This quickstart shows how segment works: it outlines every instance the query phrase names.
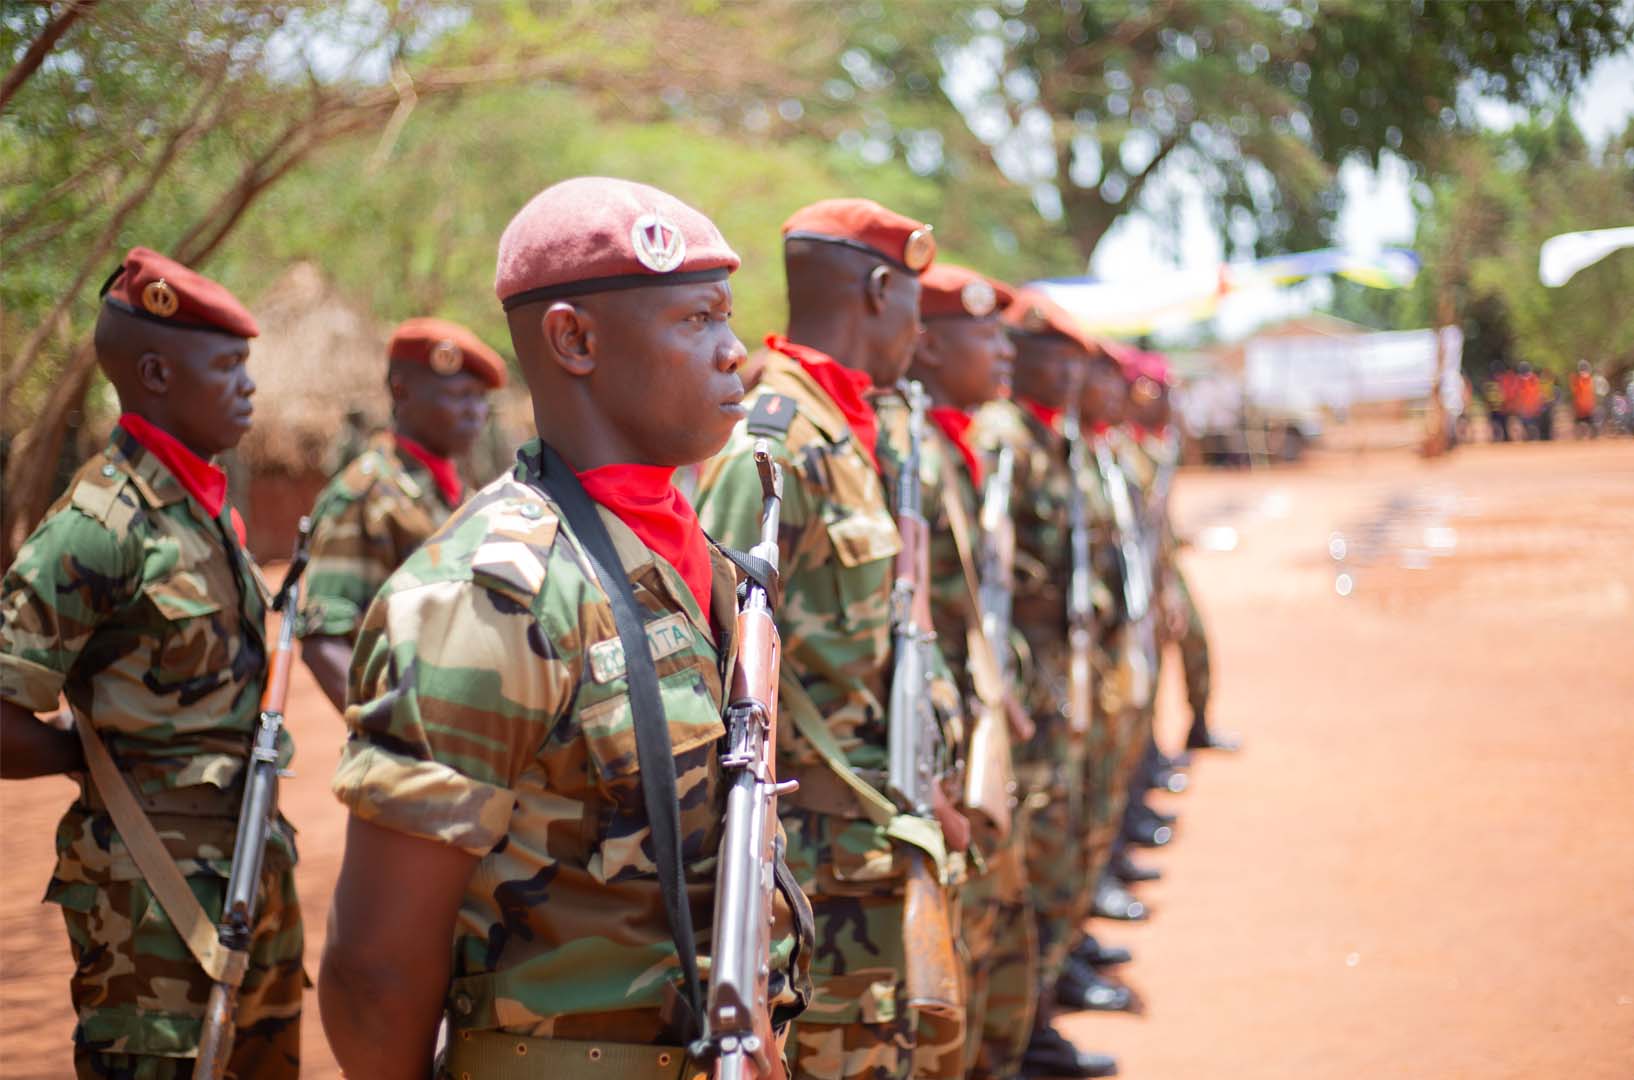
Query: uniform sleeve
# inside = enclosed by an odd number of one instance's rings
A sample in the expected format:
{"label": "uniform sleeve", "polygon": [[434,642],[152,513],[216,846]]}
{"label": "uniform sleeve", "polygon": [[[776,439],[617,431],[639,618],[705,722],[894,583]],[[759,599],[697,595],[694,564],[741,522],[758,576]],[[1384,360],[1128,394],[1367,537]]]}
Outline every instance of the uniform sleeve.
{"label": "uniform sleeve", "polygon": [[[515,801],[512,789],[525,766],[534,758],[572,702],[577,666],[557,646],[577,637],[576,627],[542,626],[526,604],[469,580],[455,580],[385,589],[369,610],[354,653],[347,714],[349,737],[331,786],[337,797],[359,818],[415,836],[449,844],[479,857],[488,853],[506,834]],[[560,609],[577,611],[577,604],[563,604]]]}
{"label": "uniform sleeve", "polygon": [[38,713],[55,709],[64,682],[100,624],[128,603],[140,586],[140,548],[122,541],[112,529],[71,506],[49,517],[31,536],[0,583],[0,697]]}
{"label": "uniform sleeve", "polygon": [[389,546],[389,540],[369,535],[366,499],[331,495],[319,504],[312,542],[312,556],[297,632],[300,637],[319,636],[354,637],[373,598],[396,566],[383,562],[382,545]]}

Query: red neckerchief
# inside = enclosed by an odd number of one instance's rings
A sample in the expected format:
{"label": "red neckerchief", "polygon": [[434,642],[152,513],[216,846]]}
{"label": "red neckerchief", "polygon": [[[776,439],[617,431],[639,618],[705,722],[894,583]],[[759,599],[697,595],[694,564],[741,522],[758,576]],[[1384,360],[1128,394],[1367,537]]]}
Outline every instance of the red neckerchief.
{"label": "red neckerchief", "polygon": [[710,624],[713,571],[708,542],[690,503],[672,483],[674,468],[631,464],[612,464],[576,474],[590,498],[615,514],[649,549],[666,560],[678,572],[698,604],[706,627]]}
{"label": "red neckerchief", "polygon": [[1052,433],[1059,433],[1058,422],[1064,412],[1064,408],[1045,406],[1027,397],[1018,397],[1017,400],[1026,408]]}
{"label": "red neckerchief", "polygon": [[227,478],[223,469],[200,457],[173,436],[137,414],[126,412],[119,417],[118,423],[146,450],[159,460],[180,483],[186,492],[199,503],[211,519],[219,517],[225,505],[227,492]]}
{"label": "red neckerchief", "polygon": [[974,487],[979,491],[982,485],[983,473],[981,462],[968,441],[968,431],[974,419],[965,411],[949,406],[932,406],[927,414],[963,457]]}
{"label": "red neckerchief", "polygon": [[1104,421],[1095,421],[1090,424],[1090,429],[1093,434],[1098,437],[1104,437],[1111,429],[1112,425]]}
{"label": "red neckerchief", "polygon": [[768,334],[764,343],[770,348],[797,361],[811,378],[820,386],[843,415],[852,434],[877,471],[879,466],[877,456],[878,429],[876,413],[864,395],[873,389],[872,379],[867,373],[847,368],[819,350],[794,343],[782,335]]}
{"label": "red neckerchief", "polygon": [[419,443],[401,434],[394,434],[397,446],[425,466],[431,474],[449,507],[457,507],[463,499],[463,484],[458,474],[457,467],[452,459],[436,455]]}

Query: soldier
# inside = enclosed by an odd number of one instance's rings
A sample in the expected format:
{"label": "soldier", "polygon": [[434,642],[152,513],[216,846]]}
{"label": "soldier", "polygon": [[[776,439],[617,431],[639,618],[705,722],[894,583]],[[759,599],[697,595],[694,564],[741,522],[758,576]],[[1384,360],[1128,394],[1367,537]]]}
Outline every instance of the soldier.
{"label": "soldier", "polygon": [[[665,192],[623,180],[576,178],[543,190],[516,215],[500,239],[496,283],[540,433],[520,450],[516,469],[478,492],[389,578],[365,617],[350,675],[349,738],[332,787],[351,813],[319,988],[326,1030],[341,1066],[368,1078],[424,1077],[444,1013],[451,1033],[441,1076],[514,1077],[524,1054],[529,1075],[698,1075],[684,1047],[697,1032],[697,981],[707,977],[709,916],[725,793],[719,759],[722,702],[734,665],[735,572],[670,482],[674,469],[715,453],[744,411],[737,371],[745,352],[729,326],[736,256],[710,220]],[[800,1006],[805,955],[790,922],[803,903],[785,871],[772,957],[772,996],[781,1020]],[[627,672],[624,638],[645,630],[657,677]]]}
{"label": "soldier", "polygon": [[[76,967],[69,986],[75,1008],[74,1063],[79,1077],[189,1077],[212,980],[185,942],[215,941],[233,848],[247,751],[265,676],[265,586],[243,544],[242,525],[226,503],[226,475],[209,460],[235,446],[251,426],[253,383],[245,367],[256,321],[226,288],[159,254],[134,247],[105,288],[94,339],[98,364],[118,395],[123,412],[106,448],[82,467],[19,553],[0,587],[0,747],[6,778],[72,773],[82,789],[57,828],[58,861],[45,898],[61,906]],[[298,1073],[302,928],[293,875],[293,833],[280,817],[265,856],[259,906],[237,1013],[236,1049],[228,1069],[240,1078],[293,1077]],[[85,774],[87,755],[104,746],[161,841],[146,848],[123,810]],[[169,858],[204,910],[167,909],[147,870]],[[39,715],[55,711],[60,693],[67,697],[76,731]]]}
{"label": "soldier", "polygon": [[469,449],[481,432],[487,415],[487,393],[505,387],[505,366],[501,357],[464,326],[436,318],[415,318],[400,324],[390,339],[386,383],[393,402],[393,429],[373,437],[366,450],[335,475],[318,497],[313,514],[312,564],[298,627],[304,661],[337,710],[344,710],[347,668],[363,615],[384,580],[459,506],[464,492],[453,457]]}
{"label": "soldier", "polygon": [[[1158,581],[1162,603],[1164,637],[1179,645],[1186,693],[1192,717],[1185,745],[1188,750],[1212,749],[1231,752],[1241,748],[1237,736],[1212,731],[1206,717],[1212,684],[1208,641],[1200,613],[1176,558],[1179,548],[1165,493],[1154,510],[1154,526],[1160,530]],[[1135,446],[1151,464],[1149,471],[1154,477],[1165,470],[1171,475],[1179,465],[1180,441],[1171,423],[1173,378],[1166,361],[1158,354],[1147,354],[1145,367],[1131,389],[1131,429]]]}
{"label": "soldier", "polygon": [[1041,998],[1023,1062],[1024,1071],[1034,1075],[1105,1076],[1117,1072],[1113,1059],[1077,1050],[1050,1024],[1055,987],[1090,909],[1085,806],[1090,793],[1083,790],[1083,734],[1074,732],[1067,704],[1068,674],[1066,584],[1070,579],[1069,518],[1073,481],[1059,424],[1077,389],[1085,361],[1097,345],[1078,328],[1072,317],[1039,292],[1022,289],[1003,313],[1017,347],[1013,398],[988,403],[977,414],[972,441],[990,455],[1007,446],[1015,456],[1015,486],[1011,505],[1016,527],[1013,621],[1029,653],[1033,675],[1025,690],[1025,703],[1035,729],[1034,737],[1018,749],[1017,765],[1032,903],[1039,933]]}
{"label": "soldier", "polygon": [[[741,546],[753,536],[760,496],[750,451],[757,438],[768,439],[785,472],[781,564],[784,598],[777,622],[784,642],[779,775],[800,780],[800,791],[780,800],[791,865],[812,902],[817,925],[813,1003],[792,1032],[791,1061],[794,1076],[830,1080],[962,1073],[963,1009],[911,1009],[905,936],[906,868],[924,859],[944,870],[943,836],[936,823],[899,814],[881,790],[885,782],[894,559],[902,547],[882,470],[895,474],[900,450],[884,438],[869,395],[898,384],[911,360],[918,331],[919,276],[935,256],[930,227],[861,198],[818,202],[797,212],[782,226],[790,315],[787,335],[771,335],[763,379],[748,400],[752,409],[721,455],[706,465],[697,497],[700,517],[711,534]],[[956,832],[964,822],[949,806],[942,808],[942,826]],[[952,963],[952,939],[939,943]]]}
{"label": "soldier", "polygon": [[[924,326],[908,375],[922,384],[933,403],[928,412],[936,433],[928,438],[921,475],[931,536],[932,614],[941,648],[962,699],[982,709],[970,670],[967,641],[983,632],[975,587],[978,573],[975,556],[983,548],[979,522],[984,478],[983,463],[968,438],[975,408],[1007,392],[1015,350],[998,315],[1015,297],[1012,288],[966,268],[938,262],[921,274],[921,316]],[[968,967],[966,1064],[972,1077],[1009,1077],[1018,1069],[1037,1002],[1036,931],[1026,893],[1025,841],[1012,814],[1002,829],[975,807],[965,807],[980,854],[960,895],[960,933]],[[1012,696],[997,719],[1009,731],[1008,705],[1020,709]],[[967,760],[965,772],[978,765]],[[962,526],[962,543],[954,534]]]}

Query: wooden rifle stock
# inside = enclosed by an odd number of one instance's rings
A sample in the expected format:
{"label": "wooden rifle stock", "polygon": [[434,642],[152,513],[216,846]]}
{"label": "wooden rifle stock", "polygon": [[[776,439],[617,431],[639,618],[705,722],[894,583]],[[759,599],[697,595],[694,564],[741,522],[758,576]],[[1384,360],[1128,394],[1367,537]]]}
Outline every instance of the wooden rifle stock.
{"label": "wooden rifle stock", "polygon": [[[272,607],[281,614],[279,632],[267,661],[267,673],[244,776],[244,792],[218,936],[222,944],[231,950],[247,951],[250,947],[266,844],[277,812],[278,747],[289,689],[300,581],[308,562],[312,520],[302,516],[291,563]],[[235,1042],[236,987],[215,981],[207,1001],[193,1075],[201,1080],[222,1080]]]}

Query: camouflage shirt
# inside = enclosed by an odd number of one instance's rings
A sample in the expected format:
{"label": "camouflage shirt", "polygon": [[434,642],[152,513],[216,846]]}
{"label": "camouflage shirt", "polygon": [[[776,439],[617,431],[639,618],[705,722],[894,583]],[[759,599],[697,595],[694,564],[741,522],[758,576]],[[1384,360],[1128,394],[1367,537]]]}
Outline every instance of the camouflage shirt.
{"label": "camouflage shirt", "polygon": [[[454,967],[447,1005],[454,1029],[499,1029],[524,1036],[671,1042],[663,1020],[679,985],[679,967],[651,855],[624,659],[609,602],[557,506],[529,480],[540,473],[538,442],[523,447],[516,470],[479,491],[389,578],[364,620],[350,672],[349,738],[332,784],[337,797],[360,819],[467,851],[480,859],[460,906],[453,945]],[[733,566],[715,551],[711,626],[680,576],[607,510],[601,513],[644,614],[672,741],[681,807],[682,857],[706,975],[715,878],[726,792],[719,761],[724,693],[736,656]],[[788,894],[783,894],[774,931],[773,1004],[795,1002],[809,948],[797,950]]]}
{"label": "camouflage shirt", "polygon": [[449,517],[451,510],[427,467],[401,450],[391,432],[373,436],[366,450],[343,468],[320,493],[313,514],[312,554],[297,631],[300,636],[336,636],[355,640],[366,609],[389,575]]}
{"label": "camouflage shirt", "polygon": [[1014,626],[1025,634],[1036,652],[1040,642],[1062,638],[1066,624],[1066,592],[1071,573],[1070,540],[1070,510],[1073,480],[1067,466],[1065,441],[1023,406],[1009,399],[990,401],[979,409],[969,439],[991,462],[1004,445],[1012,449],[1015,465],[1011,510],[1015,523],[1015,563]]}
{"label": "camouflage shirt", "polygon": [[[65,694],[79,723],[92,724],[127,777],[145,796],[188,787],[231,792],[243,770],[264,681],[266,588],[249,554],[238,545],[227,511],[212,520],[164,465],[122,428],[116,428],[105,451],[85,464],[25,544],[0,585],[0,696],[35,712],[52,712]],[[74,811],[58,830],[59,863],[47,898],[74,906],[86,904],[97,883],[138,877],[134,864],[104,815]],[[207,867],[224,876],[230,865],[231,821],[225,836],[212,826],[166,833],[167,844],[189,875]],[[236,813],[236,793],[213,797],[206,793],[200,800]],[[292,856],[288,836],[275,833],[273,846]],[[292,750],[286,733],[282,752],[286,760]]]}

